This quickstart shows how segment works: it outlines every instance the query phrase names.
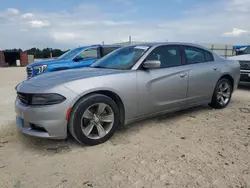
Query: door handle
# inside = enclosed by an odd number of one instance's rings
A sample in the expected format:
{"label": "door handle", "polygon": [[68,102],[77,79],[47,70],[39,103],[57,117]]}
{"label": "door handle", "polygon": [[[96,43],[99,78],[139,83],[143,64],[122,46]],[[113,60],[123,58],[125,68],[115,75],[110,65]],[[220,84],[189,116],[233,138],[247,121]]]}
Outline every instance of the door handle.
{"label": "door handle", "polygon": [[180,77],[186,77],[187,75],[187,73],[182,73],[181,72]]}
{"label": "door handle", "polygon": [[216,71],[218,71],[218,68],[216,67],[212,68]]}

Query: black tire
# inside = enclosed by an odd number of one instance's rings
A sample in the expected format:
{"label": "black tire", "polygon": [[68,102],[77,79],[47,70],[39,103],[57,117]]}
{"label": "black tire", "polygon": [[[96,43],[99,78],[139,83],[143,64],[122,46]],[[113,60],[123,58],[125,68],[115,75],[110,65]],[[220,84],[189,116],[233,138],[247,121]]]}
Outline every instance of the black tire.
{"label": "black tire", "polygon": [[[233,89],[232,83],[227,78],[224,78],[220,79],[217,83],[213,93],[212,100],[210,104],[211,107],[217,109],[222,109],[224,108],[230,103]],[[229,98],[229,100],[224,104],[222,104],[220,103],[218,98],[217,97],[219,90],[219,86],[223,83],[227,83],[229,86],[230,93]]]}
{"label": "black tire", "polygon": [[[79,100],[74,106],[71,112],[71,113],[69,121],[69,130],[71,134],[79,143],[89,145],[91,146],[100,144],[105,142],[112,137],[112,136],[118,127],[119,126],[120,118],[119,110],[115,102],[109,97],[105,95],[99,94],[93,94]],[[103,137],[99,139],[91,139],[85,135],[82,131],[81,126],[81,118],[86,109],[87,109],[92,105],[96,103],[104,103],[110,106],[113,111],[114,115],[114,120],[113,125],[110,131]]]}

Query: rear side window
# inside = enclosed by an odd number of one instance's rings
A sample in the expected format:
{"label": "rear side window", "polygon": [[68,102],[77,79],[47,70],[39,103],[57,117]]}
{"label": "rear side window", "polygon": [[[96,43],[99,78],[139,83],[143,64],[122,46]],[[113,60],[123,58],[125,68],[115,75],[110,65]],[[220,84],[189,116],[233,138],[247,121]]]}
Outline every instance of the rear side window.
{"label": "rear side window", "polygon": [[186,54],[187,63],[190,64],[202,63],[203,62],[214,61],[213,55],[209,52],[199,48],[189,46],[185,46],[184,48],[185,56]]}
{"label": "rear side window", "polygon": [[101,49],[101,56],[103,57],[115,50],[119,48],[117,47],[104,47],[102,48]]}

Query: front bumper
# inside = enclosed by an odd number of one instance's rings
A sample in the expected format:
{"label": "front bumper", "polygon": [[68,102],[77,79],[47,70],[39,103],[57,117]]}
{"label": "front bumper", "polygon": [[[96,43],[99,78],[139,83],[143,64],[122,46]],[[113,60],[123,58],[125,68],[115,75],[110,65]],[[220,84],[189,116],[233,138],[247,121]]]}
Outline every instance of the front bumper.
{"label": "front bumper", "polygon": [[63,108],[63,104],[54,105],[43,107],[24,106],[23,103],[22,105],[18,99],[15,101],[16,123],[20,131],[24,134],[37,137],[53,139],[65,139],[67,136],[67,120],[66,122],[65,117],[66,111],[67,109]]}
{"label": "front bumper", "polygon": [[250,71],[241,71],[240,82],[250,82]]}

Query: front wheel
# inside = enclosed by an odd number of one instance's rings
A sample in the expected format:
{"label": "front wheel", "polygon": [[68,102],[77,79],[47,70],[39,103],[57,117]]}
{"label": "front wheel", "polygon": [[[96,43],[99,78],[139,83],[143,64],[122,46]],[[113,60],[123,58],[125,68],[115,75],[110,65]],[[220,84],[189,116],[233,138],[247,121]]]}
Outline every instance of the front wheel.
{"label": "front wheel", "polygon": [[213,95],[212,100],[210,105],[214,108],[217,109],[221,109],[226,107],[229,103],[231,99],[233,89],[232,86],[231,82],[227,79],[225,78],[221,78],[216,85]]}
{"label": "front wheel", "polygon": [[112,99],[105,95],[99,94],[94,94],[80,100],[75,106],[72,111],[69,123],[69,129],[72,135],[78,142],[83,143],[87,145],[95,145],[100,144],[106,141],[113,135],[119,124],[119,110],[116,104]]}

